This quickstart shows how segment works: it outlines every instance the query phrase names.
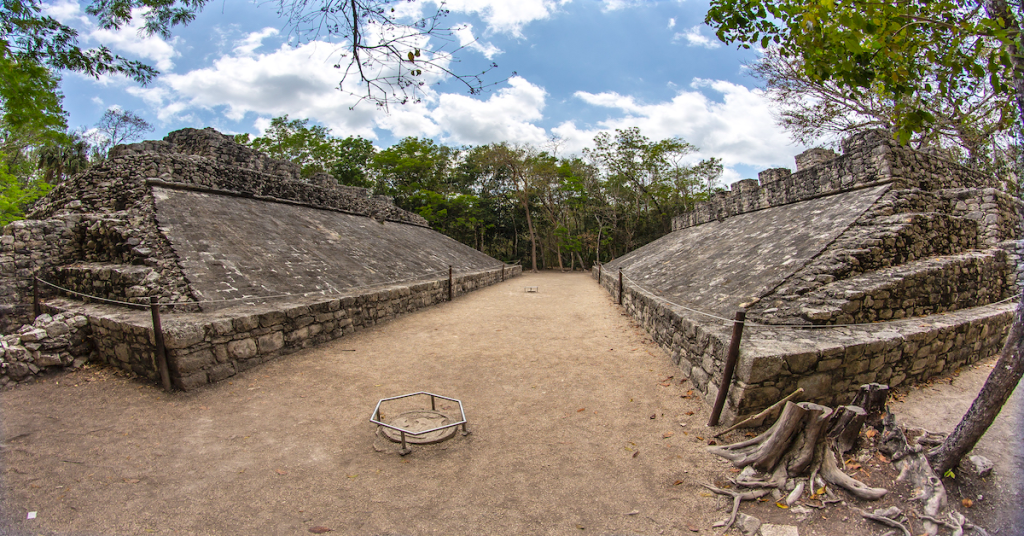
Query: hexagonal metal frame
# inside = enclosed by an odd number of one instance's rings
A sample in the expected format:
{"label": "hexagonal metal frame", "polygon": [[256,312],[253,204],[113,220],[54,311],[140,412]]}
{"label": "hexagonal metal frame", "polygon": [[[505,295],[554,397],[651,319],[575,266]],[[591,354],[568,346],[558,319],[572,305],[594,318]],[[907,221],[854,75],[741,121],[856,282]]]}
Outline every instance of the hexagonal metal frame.
{"label": "hexagonal metal frame", "polygon": [[[462,435],[465,436],[470,434],[466,426],[467,421],[462,403],[460,400],[423,391],[386,398],[380,399],[371,415],[370,422],[382,427],[400,432],[401,436],[401,448],[398,453],[403,456],[412,452],[406,441],[406,435],[418,436],[462,425]],[[380,417],[380,409],[382,404],[389,401],[413,397],[421,395],[425,395],[430,397],[431,401],[431,410],[436,412],[436,399],[441,399],[457,403],[459,408],[460,419],[456,422],[430,429],[416,432],[399,427],[384,423]]]}

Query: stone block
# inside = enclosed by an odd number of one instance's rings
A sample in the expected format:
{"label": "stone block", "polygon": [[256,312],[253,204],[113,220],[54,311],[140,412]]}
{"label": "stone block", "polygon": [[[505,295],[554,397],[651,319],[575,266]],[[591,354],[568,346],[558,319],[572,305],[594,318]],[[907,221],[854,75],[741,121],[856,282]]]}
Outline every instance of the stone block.
{"label": "stone block", "polygon": [[230,319],[223,319],[221,320],[212,321],[210,325],[214,333],[218,336],[225,336],[229,335],[234,332],[233,325],[233,321]]}
{"label": "stone block", "polygon": [[817,370],[820,372],[830,371],[839,368],[843,363],[843,358],[835,358],[833,359],[828,359],[822,360],[818,362]]}
{"label": "stone block", "polygon": [[236,374],[236,370],[234,364],[231,362],[215,365],[214,367],[207,371],[208,379],[211,382],[216,382],[221,381]]}
{"label": "stone block", "polygon": [[740,380],[748,384],[758,384],[775,377],[782,371],[786,362],[781,356],[766,356],[768,357],[748,358],[740,358],[736,373],[736,377]]}
{"label": "stone block", "polygon": [[272,327],[281,324],[285,321],[286,317],[285,313],[277,311],[270,311],[272,312],[265,313],[259,316],[260,327]]}
{"label": "stone block", "polygon": [[228,343],[227,347],[229,355],[233,358],[238,359],[246,359],[255,356],[257,353],[257,343],[251,338],[246,338]]}
{"label": "stone block", "polygon": [[43,368],[53,366],[60,366],[64,363],[62,363],[59,355],[49,354],[40,354],[34,358],[34,362],[36,366]]}
{"label": "stone block", "polygon": [[260,354],[264,354],[276,351],[280,349],[284,346],[284,338],[283,333],[279,331],[276,331],[269,334],[263,335],[258,338],[258,346]]}
{"label": "stone block", "polygon": [[201,370],[215,363],[215,358],[213,352],[209,349],[205,349],[183,355],[174,355],[172,358],[180,374],[191,374]]}
{"label": "stone block", "polygon": [[205,331],[202,325],[198,324],[175,324],[168,326],[163,326],[163,331],[165,347],[169,349],[180,349],[187,348],[202,342],[205,340]]}
{"label": "stone block", "polygon": [[208,383],[206,372],[199,372],[192,374],[184,375],[174,378],[174,383],[179,389],[186,390],[191,390],[202,386]]}
{"label": "stone block", "polygon": [[786,355],[785,359],[790,371],[794,374],[801,374],[810,370],[817,363],[818,357],[817,352],[811,351],[807,352]]}
{"label": "stone block", "polygon": [[250,315],[236,318],[232,321],[235,331],[241,333],[245,333],[256,329],[260,323],[260,319],[259,315]]}
{"label": "stone block", "polygon": [[829,374],[823,374],[819,373],[799,379],[796,386],[805,390],[803,397],[808,400],[824,397],[830,394],[832,386],[832,376]]}

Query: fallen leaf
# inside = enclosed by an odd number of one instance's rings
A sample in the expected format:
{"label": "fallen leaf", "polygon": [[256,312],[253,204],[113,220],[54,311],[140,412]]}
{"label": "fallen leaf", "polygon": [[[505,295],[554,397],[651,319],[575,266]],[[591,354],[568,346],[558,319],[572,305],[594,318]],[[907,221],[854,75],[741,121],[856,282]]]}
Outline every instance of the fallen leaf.
{"label": "fallen leaf", "polygon": [[776,502],[776,506],[779,508],[784,509],[789,509],[789,506],[784,503],[780,502]]}
{"label": "fallen leaf", "polygon": [[889,463],[890,461],[889,459],[880,453],[878,453],[878,458],[884,463]]}
{"label": "fallen leaf", "polygon": [[576,524],[576,528],[580,530],[585,530],[585,526],[584,526],[580,524]]}
{"label": "fallen leaf", "polygon": [[138,479],[129,479],[127,478],[123,480],[125,483],[134,484],[138,483],[141,481]]}
{"label": "fallen leaf", "polygon": [[679,383],[680,385],[686,382],[687,380],[688,379],[684,378],[679,381]]}
{"label": "fallen leaf", "polygon": [[670,432],[666,432],[663,434],[663,438],[666,439],[672,437],[674,434],[674,432],[668,431]]}
{"label": "fallen leaf", "polygon": [[323,526],[315,526],[317,527],[312,527],[307,530],[311,533],[318,534],[323,534],[329,532],[333,532],[333,529],[328,528]]}
{"label": "fallen leaf", "polygon": [[651,419],[655,419],[656,418],[656,414],[651,414],[649,418]]}
{"label": "fallen leaf", "polygon": [[708,441],[708,445],[712,446],[717,445],[717,442],[713,439]]}
{"label": "fallen leaf", "polygon": [[699,532],[699,529],[694,526],[690,524],[688,524],[687,527],[689,531],[694,532]]}
{"label": "fallen leaf", "polygon": [[682,480],[678,480],[674,482],[673,485],[676,486],[683,484],[683,482]]}
{"label": "fallen leaf", "polygon": [[275,470],[276,473],[280,475],[286,475],[287,473],[288,472],[284,470],[279,468]]}
{"label": "fallen leaf", "polygon": [[696,413],[692,411],[688,411],[684,413],[684,414],[688,416],[691,416],[695,414]]}
{"label": "fallen leaf", "polygon": [[970,499],[966,498],[962,500],[962,505],[966,508],[971,508],[973,505],[973,501]]}
{"label": "fallen leaf", "polygon": [[701,441],[705,440],[704,439],[704,438],[700,436],[696,436],[697,439]]}
{"label": "fallen leaf", "polygon": [[630,516],[634,516],[639,514],[639,511],[637,510],[633,510],[629,512],[624,515]]}
{"label": "fallen leaf", "polygon": [[659,385],[663,386],[664,387],[668,387],[672,384],[668,383],[660,383]]}
{"label": "fallen leaf", "polygon": [[877,435],[877,431],[873,429],[869,429],[865,431],[864,435],[869,438],[873,438]]}
{"label": "fallen leaf", "polygon": [[348,478],[352,479],[357,478],[358,475],[356,474],[352,474],[354,475],[347,475]]}
{"label": "fallen leaf", "polygon": [[583,412],[587,409],[585,408],[580,408],[576,411],[579,412]]}
{"label": "fallen leaf", "polygon": [[638,456],[639,452],[639,450],[636,450],[632,455],[633,458],[636,458]]}

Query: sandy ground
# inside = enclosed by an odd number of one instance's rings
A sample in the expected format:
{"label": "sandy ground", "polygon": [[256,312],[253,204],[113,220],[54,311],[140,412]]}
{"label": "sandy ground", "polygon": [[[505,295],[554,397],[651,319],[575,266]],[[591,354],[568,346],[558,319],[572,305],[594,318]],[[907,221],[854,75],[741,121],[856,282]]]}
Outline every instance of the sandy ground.
{"label": "sandy ground", "polygon": [[[587,275],[548,273],[523,276],[319,347],[299,352],[196,392],[168,394],[101,366],[0,392],[0,533],[80,535],[163,534],[366,534],[719,534],[710,524],[726,516],[731,504],[699,487],[729,475],[729,464],[706,453],[708,408],[690,389],[670,361]],[[436,445],[413,446],[410,456],[398,456],[398,446],[378,436],[369,418],[378,399],[423,390],[463,400],[470,433]],[[924,407],[921,426],[937,431],[963,413],[949,398],[969,402],[980,383],[967,383],[967,370],[951,384],[961,392],[942,382],[908,393],[901,415],[910,418],[914,406]],[[766,502],[742,508],[770,522],[800,525],[801,534],[884,534],[839,506],[803,520]],[[1020,446],[1019,412],[1004,412],[997,442],[983,443],[983,451],[998,459],[1008,441]],[[998,466],[994,481],[1019,483]],[[942,412],[932,410],[937,399],[951,405]],[[454,414],[453,404],[440,402],[440,409]],[[997,502],[984,503],[993,517]]]}
{"label": "sandy ground", "polygon": [[[725,464],[706,453],[701,438],[710,409],[681,382],[670,361],[585,273],[526,275],[322,346],[288,356],[198,392],[172,394],[95,368],[2,392],[4,523],[15,534],[301,534],[320,526],[345,534],[645,534],[710,533],[710,524],[722,516],[724,501],[701,493],[698,485],[721,473]],[[463,400],[471,435],[435,445],[413,447],[412,455],[400,457],[394,444],[378,437],[368,417],[380,398],[424,390]]]}

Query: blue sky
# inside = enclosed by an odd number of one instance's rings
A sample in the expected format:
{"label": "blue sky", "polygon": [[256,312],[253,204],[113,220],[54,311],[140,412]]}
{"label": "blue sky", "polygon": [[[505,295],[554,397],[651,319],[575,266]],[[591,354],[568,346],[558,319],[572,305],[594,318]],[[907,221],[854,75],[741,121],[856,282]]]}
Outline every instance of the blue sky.
{"label": "blue sky", "polygon": [[[356,99],[336,89],[339,81],[337,43],[298,41],[276,14],[276,3],[240,0],[213,0],[191,25],[175,30],[173,38],[143,37],[134,27],[112,32],[97,29],[77,0],[51,0],[46,12],[79,29],[83,45],[105,44],[126,57],[143,60],[159,68],[162,74],[147,88],[117,77],[93,79],[66,72],[62,85],[71,128],[89,129],[111,105],[131,110],[148,120],[156,129],[147,138],[162,138],[167,132],[186,127],[213,127],[225,133],[261,133],[272,117],[306,118],[330,128],[335,136],[360,135],[385,148],[405,136],[429,137],[446,144],[459,145],[506,141],[542,145],[557,137],[560,154],[580,153],[600,131],[636,126],[653,141],[678,135],[702,149],[698,157],[721,157],[726,167],[724,182],[756,177],[758,171],[772,167],[792,167],[792,156],[802,151],[774,122],[770,107],[743,66],[758,54],[718,43],[711,29],[702,24],[707,3],[690,0],[448,0],[448,25],[466,25],[475,42],[459,51],[455,71],[473,72],[491,60],[499,63],[486,80],[500,83],[479,95],[469,96],[458,84],[435,77],[421,103],[392,107],[387,114],[365,101],[350,110]],[[401,9],[430,11],[430,2],[397,3]]]}

